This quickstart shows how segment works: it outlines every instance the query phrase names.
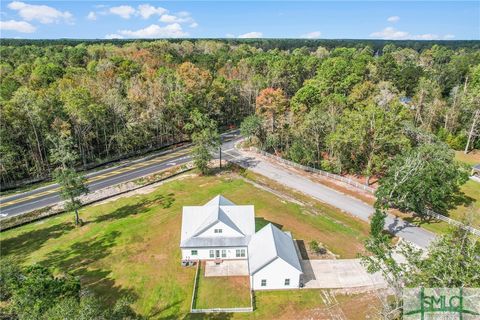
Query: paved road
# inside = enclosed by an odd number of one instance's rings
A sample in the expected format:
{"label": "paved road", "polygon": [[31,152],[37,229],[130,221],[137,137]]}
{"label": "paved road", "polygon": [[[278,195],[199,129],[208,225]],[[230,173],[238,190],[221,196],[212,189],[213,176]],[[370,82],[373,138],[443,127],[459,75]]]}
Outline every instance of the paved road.
{"label": "paved road", "polygon": [[[365,221],[369,221],[369,217],[374,211],[373,207],[361,201],[308,179],[284,168],[273,164],[258,157],[250,156],[232,147],[230,148],[225,148],[223,153],[224,157],[259,174],[263,175],[286,186],[299,191],[323,202],[336,207]],[[385,229],[425,249],[431,241],[435,238],[434,234],[421,228],[390,215],[386,219]]]}
{"label": "paved road", "polygon": [[[122,165],[91,173],[87,175],[88,187],[90,191],[94,191],[108,187],[116,184],[134,179],[166,169],[174,165],[182,164],[191,161],[190,151],[189,148],[179,148],[176,150],[171,150],[160,153],[155,156],[132,161]],[[0,199],[0,218],[21,214],[33,210],[53,205],[61,201],[58,192],[58,184],[52,184],[47,186],[23,193],[5,197]],[[229,149],[234,144],[233,140],[238,139],[238,130],[230,133],[221,135],[224,141],[224,145]]]}

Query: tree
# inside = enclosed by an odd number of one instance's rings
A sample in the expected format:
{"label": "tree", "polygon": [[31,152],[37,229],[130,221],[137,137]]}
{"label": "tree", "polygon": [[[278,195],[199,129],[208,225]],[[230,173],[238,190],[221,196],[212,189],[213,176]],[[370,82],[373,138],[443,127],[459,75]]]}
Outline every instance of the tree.
{"label": "tree", "polygon": [[210,119],[206,115],[201,113],[198,109],[194,109],[190,115],[190,122],[184,127],[191,132],[192,141],[194,145],[192,152],[195,165],[200,170],[202,174],[206,174],[210,171],[208,165],[213,157],[212,153],[216,151],[220,144],[220,137],[217,129],[217,125],[214,120]]}
{"label": "tree", "polygon": [[270,132],[274,132],[277,127],[285,123],[287,110],[288,106],[288,102],[282,89],[266,88],[260,92],[256,99],[256,113],[264,118],[264,120],[271,123],[267,127]]}
{"label": "tree", "polygon": [[53,174],[54,179],[60,187],[60,195],[65,202],[64,207],[66,211],[74,211],[75,215],[75,225],[80,225],[81,221],[79,217],[78,210],[82,205],[81,201],[77,198],[88,193],[88,189],[86,185],[86,178],[80,173],[75,171],[73,167],[75,160],[78,159],[78,154],[74,152],[72,139],[69,134],[69,130],[65,128],[62,128],[59,136],[54,136],[50,138],[54,145],[51,151],[51,155],[52,161],[58,165]]}
{"label": "tree", "polygon": [[426,287],[433,288],[480,287],[480,277],[478,271],[480,267],[480,243],[477,238],[471,236],[468,231],[459,226],[452,228],[447,234],[441,236],[428,247],[428,255],[424,255],[422,251],[405,242],[393,245],[388,237],[379,237],[372,232],[365,246],[369,254],[362,255],[362,262],[370,273],[381,272],[394,294],[389,300],[385,299],[381,313],[381,317],[385,319],[395,319],[400,316],[403,304],[402,297],[402,290],[406,287]]}
{"label": "tree", "polygon": [[132,299],[128,296],[119,298],[113,307],[107,307],[91,293],[81,287],[80,278],[67,274],[55,275],[47,268],[39,264],[21,267],[9,259],[1,259],[0,264],[0,281],[1,299],[0,312],[2,318],[9,319],[42,320],[87,319],[101,319],[108,320],[127,319],[131,320],[140,318],[131,308]]}
{"label": "tree", "polygon": [[88,189],[86,185],[86,178],[82,174],[75,171],[74,169],[65,167],[58,167],[54,172],[54,177],[55,181],[59,184],[60,188],[60,194],[63,200],[65,200],[65,205],[64,207],[66,211],[74,211],[75,215],[75,225],[80,225],[81,221],[79,217],[78,209],[83,205],[78,197],[79,197],[88,193]]}
{"label": "tree", "polygon": [[370,177],[375,174],[383,173],[386,167],[386,162],[401,150],[409,147],[409,141],[402,131],[403,122],[408,118],[408,114],[402,106],[393,102],[388,109],[386,108],[371,104],[364,109],[358,110],[346,111],[341,118],[334,132],[329,135],[328,142],[334,154],[340,161],[344,169],[367,175],[366,183],[369,184]]}
{"label": "tree", "polygon": [[256,115],[250,115],[243,120],[241,124],[240,129],[242,135],[250,140],[253,138],[255,138],[262,143],[264,142],[262,122],[260,118]]}
{"label": "tree", "polygon": [[438,143],[427,143],[419,146],[404,154],[399,155],[390,163],[384,176],[379,182],[380,185],[375,194],[379,202],[385,206],[393,206],[405,211],[412,211],[424,216],[426,209],[442,212],[446,212],[459,192],[459,186],[468,181],[468,173],[466,169],[454,161],[454,154],[446,145]]}

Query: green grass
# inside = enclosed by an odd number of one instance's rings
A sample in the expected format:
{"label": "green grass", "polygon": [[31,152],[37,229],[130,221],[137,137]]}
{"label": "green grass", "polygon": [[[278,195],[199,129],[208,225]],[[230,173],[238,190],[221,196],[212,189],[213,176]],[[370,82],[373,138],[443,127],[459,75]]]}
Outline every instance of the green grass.
{"label": "green grass", "polygon": [[205,266],[202,263],[199,268],[199,274],[197,279],[196,296],[194,304],[194,308],[199,309],[222,308],[251,307],[249,276],[239,277],[204,277]]}
{"label": "green grass", "polygon": [[[368,225],[329,207],[322,207],[318,202],[307,208],[280,199],[268,192],[257,189],[247,182],[227,175],[208,177],[187,177],[164,184],[150,194],[133,196],[102,204],[84,207],[79,214],[87,224],[78,228],[73,227],[73,214],[64,214],[0,233],[1,256],[9,256],[23,264],[39,263],[50,267],[57,271],[67,271],[80,277],[83,285],[99,295],[109,304],[121,296],[129,295],[134,298],[134,310],[149,318],[181,318],[187,316],[190,306],[195,269],[180,267],[181,256],[179,248],[182,206],[203,204],[219,193],[239,204],[255,204],[256,216],[275,223],[292,232],[295,238],[307,241],[315,239],[324,244],[331,251],[345,258],[355,257],[363,248],[363,241],[368,233]],[[261,303],[254,314],[265,314]],[[268,308],[282,310],[279,304]],[[262,301],[263,292],[257,297]]]}
{"label": "green grass", "polygon": [[464,194],[464,201],[455,208],[449,211],[450,217],[459,220],[463,220],[466,215],[471,214],[473,219],[472,222],[473,226],[480,228],[480,183],[476,181],[469,179],[461,188],[461,190]]}
{"label": "green grass", "polygon": [[[464,221],[466,218],[471,216],[471,223],[473,227],[480,229],[480,183],[469,179],[461,188],[462,196],[459,197],[458,204],[448,212],[448,217],[460,221]],[[446,222],[438,220],[423,220],[417,217],[414,218],[405,216],[404,219],[412,223],[414,223],[430,231],[440,234],[445,234],[453,227]]]}

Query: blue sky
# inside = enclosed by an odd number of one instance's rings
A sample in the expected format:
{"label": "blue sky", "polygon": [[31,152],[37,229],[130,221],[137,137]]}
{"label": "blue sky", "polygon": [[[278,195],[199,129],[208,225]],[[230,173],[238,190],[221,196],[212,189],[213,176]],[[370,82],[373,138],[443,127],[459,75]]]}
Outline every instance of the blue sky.
{"label": "blue sky", "polygon": [[480,1],[401,1],[338,1],[334,2],[320,1],[141,1],[7,1],[1,0],[0,17],[0,35],[4,38],[98,38],[158,38],[181,37],[204,38],[246,37],[285,38],[332,38],[367,39],[453,39],[457,40],[470,39],[480,40]]}

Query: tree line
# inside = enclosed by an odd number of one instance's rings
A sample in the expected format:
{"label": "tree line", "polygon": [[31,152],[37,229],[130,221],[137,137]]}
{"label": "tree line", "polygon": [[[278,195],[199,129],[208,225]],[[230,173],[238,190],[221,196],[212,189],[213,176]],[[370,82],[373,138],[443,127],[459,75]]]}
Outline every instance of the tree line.
{"label": "tree line", "polygon": [[[436,139],[446,142],[451,148],[460,149],[465,146],[474,111],[478,108],[480,77],[480,53],[472,47],[475,43],[455,47],[420,42],[421,46],[404,47],[405,43],[386,44],[382,48],[365,42],[345,42],[345,47],[315,46],[302,40],[262,40],[249,41],[173,40],[118,42],[20,42],[2,40],[0,72],[0,130],[1,140],[0,179],[3,184],[23,179],[44,176],[52,172],[55,161],[51,159],[61,139],[70,139],[79,156],[75,166],[80,167],[139,151],[155,148],[191,138],[196,119],[203,118],[210,126],[211,120],[220,130],[244,121],[244,133],[255,137],[264,149],[281,154],[295,161],[335,172],[350,172],[372,176],[384,174],[387,161],[397,154],[414,147],[422,139]],[[479,141],[474,139],[472,146],[478,146]]]}

